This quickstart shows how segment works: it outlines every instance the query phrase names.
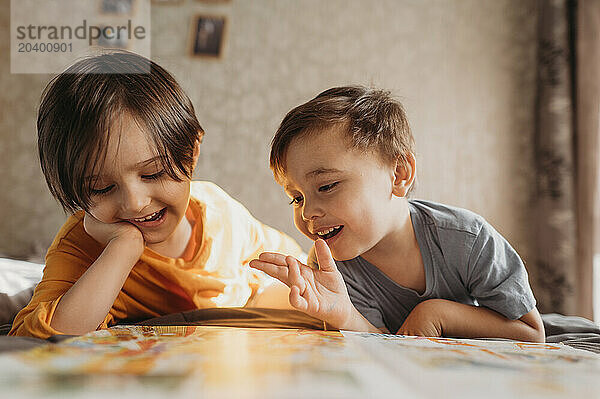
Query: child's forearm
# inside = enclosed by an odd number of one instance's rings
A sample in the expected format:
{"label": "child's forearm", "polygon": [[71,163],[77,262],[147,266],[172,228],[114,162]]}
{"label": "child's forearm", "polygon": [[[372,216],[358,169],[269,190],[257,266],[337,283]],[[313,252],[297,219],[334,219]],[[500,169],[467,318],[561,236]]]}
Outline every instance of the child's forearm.
{"label": "child's forearm", "polygon": [[60,300],[50,323],[51,327],[66,334],[82,334],[96,330],[105,318],[111,308],[129,273],[141,255],[139,247],[125,240],[112,240],[105,248],[102,253],[97,259]]}
{"label": "child's forearm", "polygon": [[544,328],[536,308],[519,320],[511,320],[496,312],[487,308],[467,305],[443,299],[432,299],[419,304],[421,307],[420,311],[433,313],[440,323],[442,335],[448,337],[473,338],[504,338],[522,341],[545,342]]}

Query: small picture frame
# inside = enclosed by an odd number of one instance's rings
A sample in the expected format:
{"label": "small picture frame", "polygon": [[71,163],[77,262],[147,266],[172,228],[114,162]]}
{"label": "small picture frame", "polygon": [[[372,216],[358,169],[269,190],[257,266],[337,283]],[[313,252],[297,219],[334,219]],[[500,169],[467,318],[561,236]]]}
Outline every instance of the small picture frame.
{"label": "small picture frame", "polygon": [[101,14],[122,15],[132,15],[134,6],[134,0],[100,0],[100,10]]}
{"label": "small picture frame", "polygon": [[193,56],[221,58],[222,54],[222,51],[225,33],[226,19],[224,16],[215,16],[199,15],[194,17],[192,27],[192,45],[191,52]]}
{"label": "small picture frame", "polygon": [[184,1],[182,0],[152,0],[151,3],[157,5],[178,5],[182,3]]}

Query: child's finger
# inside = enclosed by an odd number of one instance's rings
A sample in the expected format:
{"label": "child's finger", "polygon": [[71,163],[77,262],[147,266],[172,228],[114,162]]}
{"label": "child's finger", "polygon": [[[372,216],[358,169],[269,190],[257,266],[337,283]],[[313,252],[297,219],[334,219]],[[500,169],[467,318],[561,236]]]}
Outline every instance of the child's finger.
{"label": "child's finger", "polygon": [[303,295],[306,287],[306,284],[300,273],[300,266],[298,261],[292,256],[287,256],[286,260],[288,268],[288,278],[291,286],[296,286],[300,291],[300,295]]}
{"label": "child's finger", "polygon": [[286,261],[286,256],[282,254],[271,252],[264,252],[259,255],[259,260],[266,262],[271,263],[282,266],[287,266]]}
{"label": "child's finger", "polygon": [[300,295],[300,291],[298,287],[294,285],[290,287],[290,293],[289,300],[290,304],[295,308],[301,311],[306,311],[308,308],[308,304],[306,300]]}
{"label": "child's finger", "polygon": [[256,269],[260,270],[282,282],[287,285],[290,286],[288,274],[288,269],[287,265],[283,266],[279,266],[271,263],[261,261],[261,260],[254,259],[250,261],[249,266]]}
{"label": "child's finger", "polygon": [[317,239],[315,242],[315,251],[320,270],[326,272],[333,272],[337,270],[335,263],[330,250],[328,246],[325,241],[321,239]]}

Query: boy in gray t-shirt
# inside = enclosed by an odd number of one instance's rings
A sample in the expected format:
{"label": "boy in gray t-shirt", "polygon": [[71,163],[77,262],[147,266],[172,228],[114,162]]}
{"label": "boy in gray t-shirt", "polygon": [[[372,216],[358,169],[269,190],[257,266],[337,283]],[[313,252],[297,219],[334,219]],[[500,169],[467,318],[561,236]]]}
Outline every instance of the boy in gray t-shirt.
{"label": "boy in gray t-shirt", "polygon": [[[425,290],[419,292],[396,283],[372,264],[360,256],[346,261],[336,261],[337,267],[344,279],[353,304],[366,319],[377,328],[397,331],[414,307],[427,299],[441,298],[470,305],[479,305],[495,311],[512,320],[520,318],[534,308],[536,303],[527,281],[527,274],[521,259],[509,243],[480,216],[466,210],[424,201],[409,200],[410,217],[422,257],[425,275]],[[316,265],[316,257],[311,250],[308,264]]]}
{"label": "boy in gray t-shirt", "polygon": [[289,112],[282,122],[272,142],[270,163],[276,179],[292,200],[295,226],[315,242],[306,266],[291,256],[265,252],[250,264],[290,286],[290,302],[295,308],[321,319],[340,329],[431,336],[506,338],[527,341],[544,341],[544,328],[531,291],[523,262],[508,242],[481,217],[469,211],[430,202],[407,199],[416,175],[413,138],[401,104],[391,97],[389,92],[356,86],[329,89]]}

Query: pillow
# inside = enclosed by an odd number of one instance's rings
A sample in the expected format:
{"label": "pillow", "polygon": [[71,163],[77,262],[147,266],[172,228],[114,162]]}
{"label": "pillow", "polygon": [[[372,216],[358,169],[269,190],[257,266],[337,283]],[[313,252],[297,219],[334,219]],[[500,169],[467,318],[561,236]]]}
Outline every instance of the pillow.
{"label": "pillow", "polygon": [[0,325],[12,323],[13,319],[20,310],[27,305],[31,298],[35,287],[42,277],[44,265],[23,261],[14,260],[5,258],[0,258]]}

